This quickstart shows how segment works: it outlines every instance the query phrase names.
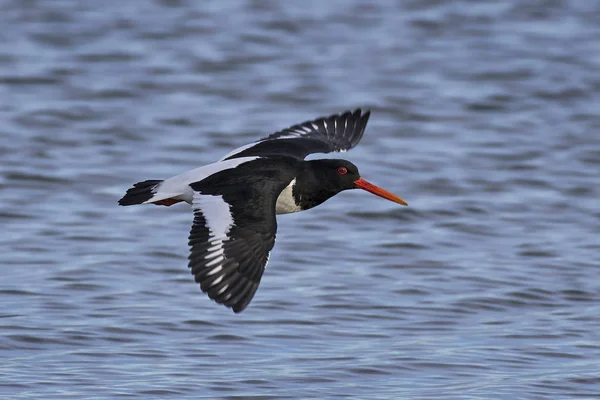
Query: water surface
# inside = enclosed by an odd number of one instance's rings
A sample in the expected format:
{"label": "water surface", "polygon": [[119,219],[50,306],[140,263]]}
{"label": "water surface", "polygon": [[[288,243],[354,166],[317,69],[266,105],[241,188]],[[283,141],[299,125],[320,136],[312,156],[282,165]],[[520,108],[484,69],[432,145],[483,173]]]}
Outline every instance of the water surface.
{"label": "water surface", "polygon": [[[264,2],[258,1],[51,2],[0,1],[0,261],[2,276],[0,283],[0,395],[12,399],[226,398],[237,399],[357,398],[362,399],[544,399],[600,397],[600,207],[600,10],[593,1],[393,1]],[[345,192],[312,211],[280,217],[277,244],[257,295],[248,309],[238,316],[205,298],[187,270],[187,240],[192,218],[188,206],[119,208],[116,202],[133,181],[168,177],[215,160],[235,148],[293,123],[355,107],[370,108],[373,113],[361,146],[343,155],[359,166],[364,177],[408,200],[408,209],[358,191]]]}

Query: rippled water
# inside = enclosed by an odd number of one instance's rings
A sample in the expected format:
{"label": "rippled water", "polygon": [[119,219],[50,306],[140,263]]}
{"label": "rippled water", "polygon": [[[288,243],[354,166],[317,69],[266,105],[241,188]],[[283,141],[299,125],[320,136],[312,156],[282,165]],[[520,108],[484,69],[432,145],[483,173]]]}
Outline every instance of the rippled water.
{"label": "rippled water", "polygon": [[[180,0],[146,1],[12,1],[0,1],[0,265],[0,396],[13,399],[158,398],[294,399],[298,398],[423,399],[547,399],[600,397],[600,7],[593,1],[366,1],[290,2],[254,1],[198,2]],[[373,114],[361,146],[343,156],[359,165],[364,177],[406,198],[408,209],[358,191],[343,193],[312,211],[279,217],[278,243],[253,304],[238,316],[203,296],[187,268],[187,238],[192,218],[188,206],[119,208],[116,202],[131,183],[146,179],[161,179],[213,161],[232,149],[293,123],[355,107],[371,108]]]}

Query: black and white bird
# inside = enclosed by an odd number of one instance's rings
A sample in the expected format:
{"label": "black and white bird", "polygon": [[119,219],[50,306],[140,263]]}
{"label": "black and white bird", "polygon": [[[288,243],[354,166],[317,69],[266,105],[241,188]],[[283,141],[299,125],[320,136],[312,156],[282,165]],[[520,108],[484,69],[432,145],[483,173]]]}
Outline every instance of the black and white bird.
{"label": "black and white bird", "polygon": [[304,122],[272,134],[256,142],[234,150],[215,163],[194,169],[164,180],[148,180],[136,183],[119,201],[120,205],[152,204],[169,206],[182,201],[190,203],[195,214],[189,238],[190,248],[189,267],[201,289],[213,300],[230,308],[236,313],[243,311],[254,296],[274,245],[277,227],[276,215],[303,211],[317,206],[341,191],[358,188],[403,205],[408,204],[399,197],[364,180],[355,165],[343,159],[329,159],[303,160],[310,153],[345,152],[359,143],[371,113],[357,110]]}

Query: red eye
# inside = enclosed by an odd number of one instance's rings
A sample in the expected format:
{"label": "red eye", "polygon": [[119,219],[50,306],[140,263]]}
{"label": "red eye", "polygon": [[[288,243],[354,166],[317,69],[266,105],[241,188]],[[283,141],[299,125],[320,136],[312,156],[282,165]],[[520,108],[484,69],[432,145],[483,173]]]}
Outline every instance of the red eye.
{"label": "red eye", "polygon": [[343,175],[347,173],[347,168],[343,167],[339,167],[337,171],[339,173],[337,174]]}

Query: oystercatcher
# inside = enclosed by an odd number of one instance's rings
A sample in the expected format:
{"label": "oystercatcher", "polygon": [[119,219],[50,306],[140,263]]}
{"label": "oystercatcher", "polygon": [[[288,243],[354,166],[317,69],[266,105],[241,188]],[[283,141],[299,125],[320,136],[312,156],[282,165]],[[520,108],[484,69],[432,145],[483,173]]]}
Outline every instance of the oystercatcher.
{"label": "oystercatcher", "polygon": [[274,245],[277,225],[276,215],[303,211],[317,206],[343,190],[359,188],[402,205],[408,204],[399,197],[364,180],[355,165],[343,159],[321,159],[305,161],[305,157],[312,153],[344,152],[354,147],[363,136],[370,114],[358,109],[297,124],[233,151],[219,161],[164,180],[148,180],[134,184],[119,201],[120,205],[152,204],[168,206],[184,201],[192,205],[194,218],[189,239],[190,248],[189,267],[201,289],[213,300],[230,308],[236,313],[243,311],[255,294]]}

